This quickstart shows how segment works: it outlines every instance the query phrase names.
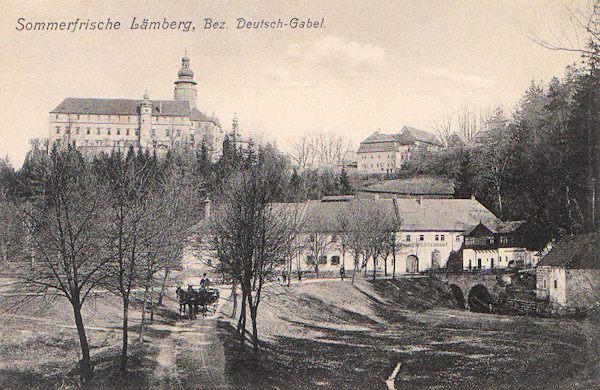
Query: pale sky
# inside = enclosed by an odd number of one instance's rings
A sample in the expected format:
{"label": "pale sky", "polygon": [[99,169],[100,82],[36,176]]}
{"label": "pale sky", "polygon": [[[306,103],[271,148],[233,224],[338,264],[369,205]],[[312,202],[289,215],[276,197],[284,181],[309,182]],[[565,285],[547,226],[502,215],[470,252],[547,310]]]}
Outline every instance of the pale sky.
{"label": "pale sky", "polygon": [[[0,156],[8,156],[16,167],[20,166],[29,147],[28,139],[47,136],[49,112],[67,97],[122,98],[141,99],[147,89],[151,99],[173,99],[173,86],[186,48],[198,83],[198,109],[208,114],[216,113],[225,129],[230,129],[232,118],[236,112],[243,132],[261,133],[265,140],[275,141],[280,148],[287,151],[297,136],[317,131],[329,131],[348,137],[355,145],[378,128],[385,132],[398,131],[404,124],[430,131],[436,119],[466,106],[479,107],[501,104],[511,110],[532,80],[547,82],[553,76],[563,76],[565,66],[578,61],[578,54],[544,49],[522,35],[533,30],[547,36],[569,30],[565,5],[573,8],[582,1],[533,0],[393,1],[299,1],[283,0],[246,2],[189,0],[99,1],[70,0],[36,1],[0,0]],[[107,17],[122,24],[118,31],[17,31],[19,17],[28,22],[106,21]],[[292,18],[324,20],[325,29],[237,29],[237,17],[253,21],[282,19],[285,24]],[[193,21],[195,32],[130,30],[133,17],[155,21]],[[203,30],[205,18],[226,22],[226,30]]]}

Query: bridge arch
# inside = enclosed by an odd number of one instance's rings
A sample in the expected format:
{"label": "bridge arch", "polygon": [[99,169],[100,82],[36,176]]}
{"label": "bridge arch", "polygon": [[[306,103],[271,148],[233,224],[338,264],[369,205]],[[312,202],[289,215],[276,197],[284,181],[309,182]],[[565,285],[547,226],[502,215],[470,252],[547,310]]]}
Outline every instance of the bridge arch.
{"label": "bridge arch", "polygon": [[465,309],[465,298],[462,290],[458,285],[454,284],[450,284],[449,286],[456,303],[459,309]]}
{"label": "bridge arch", "polygon": [[489,313],[492,300],[492,298],[487,288],[482,284],[477,284],[471,288],[468,294],[468,304],[470,310],[476,312]]}

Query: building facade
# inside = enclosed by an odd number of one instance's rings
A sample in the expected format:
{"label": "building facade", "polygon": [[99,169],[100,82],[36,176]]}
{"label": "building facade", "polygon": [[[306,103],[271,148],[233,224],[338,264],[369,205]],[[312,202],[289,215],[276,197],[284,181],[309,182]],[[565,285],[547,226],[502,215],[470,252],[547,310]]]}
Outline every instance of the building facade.
{"label": "building facade", "polygon": [[434,134],[407,126],[404,126],[400,133],[392,134],[384,134],[377,131],[372,134],[360,144],[357,154],[357,165],[358,173],[369,174],[388,174],[393,173],[400,169],[404,163],[410,160],[411,156],[415,153],[421,151],[437,151],[442,149],[443,145]]}
{"label": "building facade", "polygon": [[514,221],[493,224],[481,222],[465,231],[465,240],[463,248],[463,270],[488,270],[496,268],[529,267],[535,266],[531,253],[524,247],[518,231],[523,225],[525,221]]}
{"label": "building facade", "polygon": [[130,147],[160,153],[175,149],[199,149],[203,143],[215,161],[220,156],[224,134],[218,118],[206,116],[196,107],[197,93],[194,73],[190,68],[190,59],[185,55],[175,83],[173,100],[150,100],[147,94],[141,99],[66,98],[54,109],[50,112],[49,123],[49,147],[72,145],[86,155],[117,150],[125,151]]}

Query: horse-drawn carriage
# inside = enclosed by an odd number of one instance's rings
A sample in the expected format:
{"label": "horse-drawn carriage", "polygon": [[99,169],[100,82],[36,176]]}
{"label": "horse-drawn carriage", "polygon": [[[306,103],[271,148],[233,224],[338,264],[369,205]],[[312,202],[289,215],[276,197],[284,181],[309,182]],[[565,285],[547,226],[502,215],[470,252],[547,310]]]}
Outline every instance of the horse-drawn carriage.
{"label": "horse-drawn carriage", "polygon": [[187,316],[191,319],[196,318],[197,313],[201,313],[204,315],[212,314],[216,312],[218,300],[219,300],[219,290],[207,287],[196,289],[190,286],[185,290],[180,287],[178,287],[176,291],[179,303],[179,313],[183,318],[186,314],[186,307],[187,309]]}

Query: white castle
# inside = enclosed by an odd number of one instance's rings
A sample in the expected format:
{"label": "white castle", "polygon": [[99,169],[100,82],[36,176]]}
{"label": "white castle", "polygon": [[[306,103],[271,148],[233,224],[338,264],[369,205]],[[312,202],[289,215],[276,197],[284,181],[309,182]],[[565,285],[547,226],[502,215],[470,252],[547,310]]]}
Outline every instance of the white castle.
{"label": "white castle", "polygon": [[152,152],[165,153],[169,150],[177,149],[198,150],[203,143],[214,161],[221,155],[224,132],[218,118],[205,115],[196,107],[197,93],[194,73],[190,68],[190,58],[184,55],[174,90],[174,100],[150,100],[147,94],[141,99],[66,98],[54,109],[50,112],[49,125],[49,138],[50,148],[54,145],[64,146],[72,145],[85,154],[91,154],[116,150],[126,151],[131,146]]}

